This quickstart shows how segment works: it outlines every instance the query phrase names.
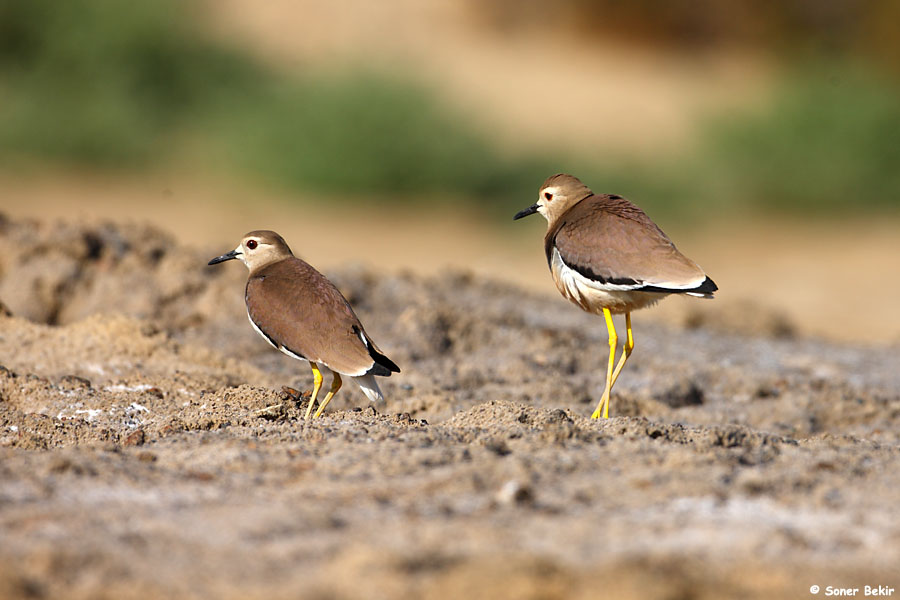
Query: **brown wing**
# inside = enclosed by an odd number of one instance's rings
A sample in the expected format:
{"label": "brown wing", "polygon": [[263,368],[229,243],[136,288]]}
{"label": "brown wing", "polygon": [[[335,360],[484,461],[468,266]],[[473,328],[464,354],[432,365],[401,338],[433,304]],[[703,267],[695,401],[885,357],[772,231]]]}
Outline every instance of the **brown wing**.
{"label": "brown wing", "polygon": [[369,340],[358,318],[339,290],[319,272],[300,259],[290,257],[259,270],[251,275],[246,287],[246,299],[249,316],[266,337],[276,345],[313,362],[321,363],[339,373],[355,376],[363,375],[371,370],[380,375],[399,370],[388,360],[395,369],[384,368],[383,356]]}
{"label": "brown wing", "polygon": [[601,284],[624,286],[647,291],[673,291],[696,290],[704,285],[707,276],[697,264],[680,253],[663,231],[639,208],[623,198],[613,195],[592,195],[577,204],[560,218],[557,227],[549,231],[544,243],[549,261],[554,247],[558,250],[564,263],[581,274]]}

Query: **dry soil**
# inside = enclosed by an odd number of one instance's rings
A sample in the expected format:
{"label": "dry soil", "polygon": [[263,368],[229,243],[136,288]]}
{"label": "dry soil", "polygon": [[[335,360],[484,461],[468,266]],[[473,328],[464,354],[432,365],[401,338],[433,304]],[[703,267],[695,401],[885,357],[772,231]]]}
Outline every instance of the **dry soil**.
{"label": "dry soil", "polygon": [[149,226],[3,219],[0,230],[0,348],[0,598],[709,598],[806,598],[811,585],[852,587],[900,585],[900,379],[896,347],[873,348],[791,337],[790,328],[762,337],[705,325],[699,299],[696,318],[678,329],[635,318],[637,350],[616,387],[609,421],[588,420],[605,378],[606,336],[603,322],[565,303],[461,271],[429,276],[348,268],[328,272],[356,308],[372,337],[403,371],[382,383],[388,401],[372,406],[349,384],[319,420],[303,421],[304,402],[282,392],[282,385],[307,390],[312,380],[307,367],[274,351],[250,329],[242,303],[245,270],[236,262],[209,268],[205,260],[235,245],[232,239],[199,251]]}

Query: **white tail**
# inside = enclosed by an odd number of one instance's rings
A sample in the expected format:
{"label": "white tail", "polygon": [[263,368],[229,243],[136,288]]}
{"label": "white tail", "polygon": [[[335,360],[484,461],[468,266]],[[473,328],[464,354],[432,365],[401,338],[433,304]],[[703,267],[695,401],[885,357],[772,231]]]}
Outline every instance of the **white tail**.
{"label": "white tail", "polygon": [[354,377],[352,378],[360,387],[369,400],[373,402],[384,400],[383,394],[379,387],[374,374],[370,373],[362,376]]}

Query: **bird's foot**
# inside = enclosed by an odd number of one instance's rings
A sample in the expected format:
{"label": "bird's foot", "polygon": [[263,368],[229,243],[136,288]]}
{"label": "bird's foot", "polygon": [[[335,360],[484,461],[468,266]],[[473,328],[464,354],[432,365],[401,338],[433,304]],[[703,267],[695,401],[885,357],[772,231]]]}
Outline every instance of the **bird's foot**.
{"label": "bird's foot", "polygon": [[605,393],[599,402],[595,410],[591,415],[591,419],[608,419],[608,407],[609,405],[608,398]]}

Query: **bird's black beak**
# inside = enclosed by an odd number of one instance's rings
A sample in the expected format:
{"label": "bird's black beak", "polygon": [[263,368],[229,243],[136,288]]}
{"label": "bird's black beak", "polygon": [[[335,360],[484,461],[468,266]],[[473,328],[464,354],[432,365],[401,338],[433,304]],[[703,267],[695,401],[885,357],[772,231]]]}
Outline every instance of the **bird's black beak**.
{"label": "bird's black beak", "polygon": [[243,253],[233,250],[232,251],[214,258],[209,261],[207,265],[214,265],[226,261],[230,260],[235,259]]}
{"label": "bird's black beak", "polygon": [[531,206],[527,208],[516,213],[513,219],[517,220],[538,212],[539,204],[536,203]]}

